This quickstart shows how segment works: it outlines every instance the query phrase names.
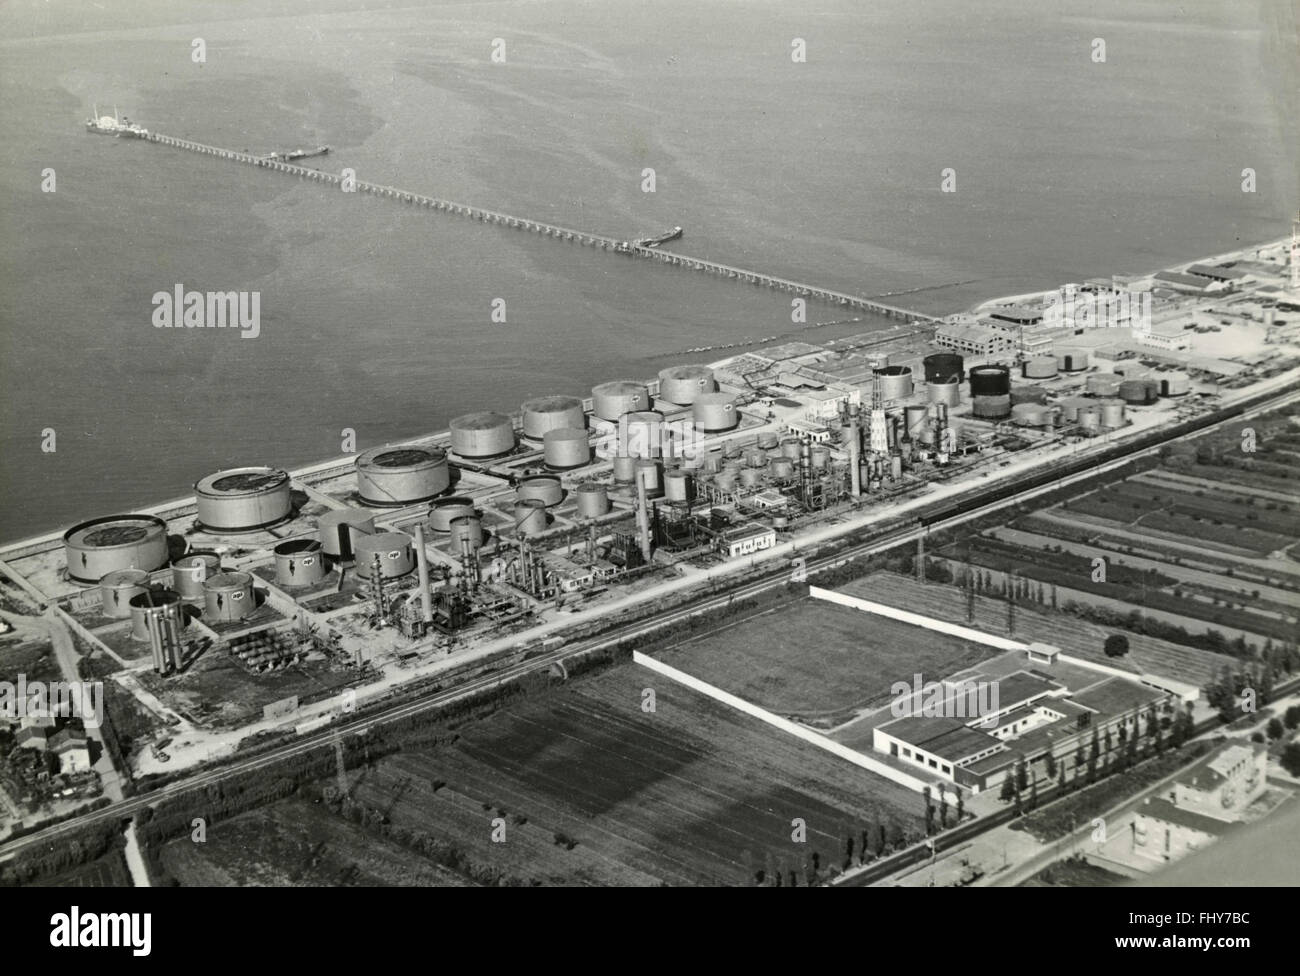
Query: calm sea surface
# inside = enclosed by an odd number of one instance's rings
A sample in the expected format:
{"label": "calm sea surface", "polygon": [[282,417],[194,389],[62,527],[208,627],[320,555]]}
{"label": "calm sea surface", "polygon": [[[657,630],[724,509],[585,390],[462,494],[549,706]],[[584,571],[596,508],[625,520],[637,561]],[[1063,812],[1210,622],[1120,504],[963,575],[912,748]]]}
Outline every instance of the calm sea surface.
{"label": "calm sea surface", "polygon": [[[788,296],[371,199],[149,144],[91,136],[81,126],[94,101],[169,134],[254,152],[331,144],[325,167],[353,166],[360,178],[628,238],[683,224],[687,252],[865,295],[914,291],[896,301],[929,312],[952,312],[980,299],[1192,258],[1287,234],[1297,204],[1296,69],[1283,40],[1296,26],[1285,2],[926,3],[843,0],[821,4],[660,2],[349,3],[344,0],[103,4],[15,0],[0,10],[0,423],[0,539],[11,540],[90,517],[185,494],[200,475],[232,463],[298,464],[339,453],[342,428],[356,429],[360,448],[436,429],[467,409],[512,408],[530,394],[583,393],[604,378],[651,375],[687,347],[740,342],[790,331]],[[260,291],[263,334],[153,329],[151,295],[180,283],[191,289]],[[811,307],[811,321],[842,319],[842,309]],[[807,41],[807,63],[791,62],[791,39]],[[957,193],[939,192],[943,169],[956,170]],[[490,321],[492,299],[505,299],[507,322]],[[505,40],[506,63],[490,62],[493,38]],[[1240,191],[1244,168],[1256,171],[1257,193]],[[641,192],[643,168],[655,169],[656,193]],[[39,192],[44,169],[55,170],[56,193]],[[1106,41],[1106,63],[1091,61],[1093,38]],[[44,429],[56,431],[57,451],[41,452]],[[206,63],[191,61],[193,39],[205,42]]]}

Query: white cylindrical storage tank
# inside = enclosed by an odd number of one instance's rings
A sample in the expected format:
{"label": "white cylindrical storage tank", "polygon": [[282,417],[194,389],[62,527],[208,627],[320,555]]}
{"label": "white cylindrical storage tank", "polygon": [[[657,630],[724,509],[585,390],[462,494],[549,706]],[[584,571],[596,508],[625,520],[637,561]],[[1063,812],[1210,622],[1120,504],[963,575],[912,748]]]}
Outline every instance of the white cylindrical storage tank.
{"label": "white cylindrical storage tank", "polygon": [[609,510],[608,492],[604,485],[593,483],[585,483],[576,488],[577,512],[580,518],[589,519],[604,516]]}
{"label": "white cylindrical storage tank", "polygon": [[1078,347],[1063,347],[1056,350],[1056,362],[1058,370],[1066,372],[1075,372],[1087,369],[1091,364],[1091,352],[1088,348]]}
{"label": "white cylindrical storage tank", "polygon": [[160,621],[169,619],[175,621],[178,630],[183,630],[188,623],[179,594],[169,590],[147,590],[132,597],[128,600],[129,612],[132,622],[132,637],[139,641],[150,641],[150,621]]}
{"label": "white cylindrical storage tank", "polygon": [[660,371],[658,398],[677,405],[685,406],[694,404],[700,395],[715,392],[717,388],[713,368],[701,365],[672,366]]}
{"label": "white cylindrical storage tank", "polygon": [[79,584],[96,585],[106,574],[123,569],[138,569],[151,572],[165,566],[169,558],[166,523],[160,518],[150,515],[119,515],[99,518],[80,523],[67,531],[63,537],[68,577]]}
{"label": "white cylindrical storage tank", "polygon": [[535,536],[546,531],[547,523],[546,506],[538,499],[524,499],[516,502],[514,507],[515,529],[517,535],[528,536]]}
{"label": "white cylindrical storage tank", "polygon": [[620,455],[612,459],[614,481],[621,483],[632,483],[635,478],[636,467],[638,459],[634,457]]}
{"label": "white cylindrical storage tank", "polygon": [[647,387],[641,383],[629,380],[621,380],[604,383],[593,387],[593,413],[598,418],[616,423],[623,414],[649,410],[651,403]]}
{"label": "white cylindrical storage tank", "polygon": [[277,583],[282,586],[289,587],[309,586],[319,582],[325,577],[327,569],[321,544],[316,538],[301,538],[286,541],[277,545],[274,550]]}
{"label": "white cylindrical storage tank", "polygon": [[388,579],[401,577],[411,572],[415,565],[413,538],[406,533],[389,531],[362,536],[354,536],[355,570],[358,577],[369,580],[372,576],[374,557],[378,555],[382,577]]}
{"label": "white cylindrical storage tank", "polygon": [[951,406],[959,405],[961,381],[955,378],[949,382],[933,382],[928,384],[927,389],[929,403]]}
{"label": "white cylindrical storage tank", "polygon": [[907,438],[914,441],[920,439],[924,427],[930,424],[928,408],[924,405],[914,405],[904,408],[904,428]]}
{"label": "white cylindrical storage tank", "polygon": [[239,621],[249,616],[256,610],[253,577],[246,572],[230,571],[220,573],[208,578],[204,583],[205,604],[203,618],[207,624]]}
{"label": "white cylindrical storage tank", "polygon": [[291,481],[287,471],[268,467],[245,467],[216,472],[195,483],[198,527],[216,533],[235,533],[248,532],[276,525],[292,516]]}
{"label": "white cylindrical storage tank", "polygon": [[552,475],[532,475],[519,480],[516,490],[516,496],[519,501],[534,499],[542,502],[543,506],[550,507],[558,504],[563,500],[564,494],[560,478]]}
{"label": "white cylindrical storage tank", "polygon": [[473,500],[464,496],[449,496],[435,501],[430,509],[429,520],[430,527],[435,531],[445,533],[450,531],[452,521],[457,518],[475,515],[475,508]]}
{"label": "white cylindrical storage tank", "polygon": [[772,460],[769,466],[771,477],[775,480],[783,481],[793,479],[796,461],[788,457],[783,456]]}
{"label": "white cylindrical storage tank", "polygon": [[1095,431],[1099,429],[1101,425],[1101,409],[1096,406],[1083,407],[1078,410],[1078,424],[1084,430],[1091,431]]}
{"label": "white cylindrical storage tank", "polygon": [[[353,557],[353,542],[359,535],[373,533],[375,526],[373,514],[359,509],[338,509],[324,513],[317,520],[318,537],[326,554],[336,559],[347,561]],[[342,537],[345,532],[347,536],[346,540]]]}
{"label": "white cylindrical storage tank", "polygon": [[1187,373],[1180,371],[1159,372],[1154,378],[1160,383],[1160,395],[1167,397],[1183,396],[1191,392],[1191,384],[1190,377]]}
{"label": "white cylindrical storage tank", "polygon": [[782,439],[779,446],[781,456],[797,461],[801,458],[802,454],[803,444],[800,438],[796,437],[788,437]]}
{"label": "white cylindrical storage tank", "polygon": [[1051,423],[1055,415],[1055,408],[1036,404],[1019,404],[1012,407],[1012,421],[1022,426],[1039,427]]}
{"label": "white cylindrical storage tank", "polygon": [[534,441],[542,441],[548,431],[560,429],[580,429],[586,427],[586,419],[582,401],[574,397],[562,395],[551,395],[528,400],[522,404],[521,408],[523,436]]}
{"label": "white cylindrical storage tank", "polygon": [[827,469],[829,465],[831,453],[830,448],[820,444],[812,446],[811,455],[811,464],[814,471],[823,471]]}
{"label": "white cylindrical storage tank", "polygon": [[1097,405],[1100,409],[1100,426],[1110,429],[1116,429],[1125,425],[1125,403],[1119,399],[1106,399],[1098,401]]}
{"label": "white cylindrical storage tank", "polygon": [[1034,356],[1024,362],[1022,372],[1023,377],[1029,379],[1046,379],[1056,376],[1058,371],[1057,359],[1053,356]]}
{"label": "white cylindrical storage tank", "polygon": [[1065,397],[1060,400],[1058,405],[1061,409],[1061,418],[1063,422],[1070,423],[1077,422],[1079,411],[1092,405],[1094,401],[1081,397]]}
{"label": "white cylindrical storage tank", "polygon": [[490,411],[481,411],[462,415],[452,420],[450,424],[452,451],[461,457],[469,459],[478,459],[500,457],[514,450],[516,442],[511,418],[506,415]]}
{"label": "white cylindrical storage tank", "polygon": [[1098,397],[1114,397],[1118,395],[1121,381],[1121,377],[1112,373],[1097,373],[1088,376],[1086,380],[1086,393]]}
{"label": "white cylindrical storage tank", "polygon": [[193,552],[187,554],[174,562],[172,571],[173,581],[172,589],[180,595],[185,602],[198,604],[204,601],[204,591],[203,585],[206,579],[221,572],[221,563],[219,554],[208,552]]}
{"label": "white cylindrical storage tank", "polygon": [[884,401],[893,401],[905,399],[911,396],[913,391],[913,382],[912,371],[910,367],[894,365],[884,367],[873,372],[879,379],[881,395]]}
{"label": "white cylindrical storage tank", "polygon": [[445,491],[450,483],[450,473],[445,451],[435,448],[411,447],[381,447],[367,451],[358,457],[356,463],[357,491],[361,501],[368,505],[380,507],[396,507],[426,501]]}
{"label": "white cylindrical storage tank", "polygon": [[636,473],[633,477],[643,479],[647,496],[656,497],[661,494],[663,490],[660,465],[655,461],[650,459],[640,459],[635,462]]}
{"label": "white cylindrical storage tank", "polygon": [[623,415],[619,421],[619,453],[636,458],[657,458],[661,456],[664,418],[662,414],[656,411],[638,411]]}
{"label": "white cylindrical storage tank", "polygon": [[696,397],[692,406],[692,417],[699,429],[706,433],[715,433],[734,429],[740,422],[740,413],[735,404],[735,399],[731,394],[721,393],[704,393]]}
{"label": "white cylindrical storage tank", "polygon": [[113,571],[105,575],[100,581],[103,614],[108,617],[120,619],[130,618],[131,614],[129,601],[149,588],[150,574],[142,570],[134,569],[123,569]]}
{"label": "white cylindrical storage tank", "polygon": [[583,428],[553,428],[545,433],[543,439],[544,461],[547,467],[556,470],[570,470],[590,463],[592,455],[588,431]]}
{"label": "white cylindrical storage tank", "polygon": [[668,502],[685,503],[694,500],[695,494],[695,487],[693,478],[688,472],[680,470],[672,470],[665,473],[664,478],[664,497]]}
{"label": "white cylindrical storage tank", "polygon": [[468,540],[471,550],[478,550],[482,546],[484,539],[481,521],[476,515],[458,517],[451,520],[449,528],[450,538],[450,549],[453,555],[458,556],[462,550],[462,540]]}

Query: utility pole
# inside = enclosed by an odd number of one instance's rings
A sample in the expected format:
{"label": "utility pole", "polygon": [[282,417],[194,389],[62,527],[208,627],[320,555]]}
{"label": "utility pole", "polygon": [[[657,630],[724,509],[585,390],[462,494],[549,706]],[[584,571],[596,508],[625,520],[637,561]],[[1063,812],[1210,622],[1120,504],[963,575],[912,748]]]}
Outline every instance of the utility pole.
{"label": "utility pole", "polygon": [[917,582],[923,585],[926,581],[924,535],[917,536],[917,542],[915,562],[915,569]]}

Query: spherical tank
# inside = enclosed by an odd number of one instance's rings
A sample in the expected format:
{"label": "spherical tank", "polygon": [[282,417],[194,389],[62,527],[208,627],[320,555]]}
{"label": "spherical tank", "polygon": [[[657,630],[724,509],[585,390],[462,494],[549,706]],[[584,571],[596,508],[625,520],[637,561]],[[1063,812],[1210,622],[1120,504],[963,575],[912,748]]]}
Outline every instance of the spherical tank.
{"label": "spherical tank", "polygon": [[1099,397],[1113,397],[1118,395],[1121,382],[1120,376],[1110,373],[1097,373],[1088,376],[1086,380],[1086,392],[1091,395]]}
{"label": "spherical tank", "polygon": [[913,380],[911,367],[894,365],[879,369],[874,372],[874,376],[879,378],[882,398],[887,401],[904,399],[911,396],[913,389]]}
{"label": "spherical tank", "polygon": [[1068,347],[1062,347],[1056,351],[1055,357],[1058,370],[1069,372],[1075,372],[1087,369],[1091,363],[1091,352],[1088,348]]}
{"label": "spherical tank", "polygon": [[288,587],[308,586],[318,582],[326,575],[326,566],[320,542],[315,539],[295,539],[280,543],[274,549],[277,584]]}
{"label": "spherical tank", "polygon": [[647,387],[641,383],[629,380],[621,380],[604,383],[593,387],[593,412],[596,417],[616,423],[625,413],[649,410],[651,403]]}
{"label": "spherical tank", "polygon": [[665,473],[664,480],[664,497],[668,502],[684,503],[692,501],[695,496],[695,487],[694,480],[688,472],[680,470],[673,470]]}
{"label": "spherical tank", "polygon": [[587,429],[576,428],[552,428],[543,435],[544,461],[547,467],[556,470],[568,470],[588,464],[591,459],[591,448]]}
{"label": "spherical tank", "polygon": [[619,453],[638,458],[656,458],[661,456],[664,418],[662,413],[655,411],[636,411],[624,415],[619,422]]}
{"label": "spherical tank", "polygon": [[460,517],[473,516],[475,512],[474,503],[471,498],[464,496],[450,496],[436,500],[431,507],[429,520],[431,528],[438,532],[449,532],[453,520]]}
{"label": "spherical tank", "polygon": [[1056,376],[1058,371],[1057,362],[1055,356],[1035,356],[1025,361],[1023,365],[1022,374],[1024,378],[1033,379],[1046,379]]}
{"label": "spherical tank", "polygon": [[534,498],[517,501],[514,507],[515,529],[517,535],[532,536],[545,532],[547,525],[546,509],[544,503]]}
{"label": "spherical tank", "polygon": [[[318,535],[325,553],[337,559],[350,560],[353,555],[354,540],[362,534],[372,533],[375,527],[374,517],[371,513],[358,509],[338,509],[324,513],[317,520]],[[341,537],[346,533],[346,538]]]}
{"label": "spherical tank", "polygon": [[716,392],[717,386],[712,368],[700,365],[685,365],[666,368],[659,373],[659,388],[658,397],[671,403],[684,406],[694,404],[699,395]]}
{"label": "spherical tank", "polygon": [[1009,397],[1011,390],[1010,371],[1008,367],[1000,365],[983,365],[972,368],[969,373],[970,390],[972,397]]}
{"label": "spherical tank", "polygon": [[606,514],[609,509],[608,493],[604,485],[592,483],[586,483],[579,486],[576,491],[578,516],[585,519],[598,518]]}
{"label": "spherical tank", "polygon": [[435,448],[396,448],[380,447],[368,451],[357,457],[356,466],[358,495],[364,504],[380,507],[395,507],[428,500],[445,491],[450,483],[450,473],[445,451]]}
{"label": "spherical tank", "polygon": [[552,475],[533,475],[520,480],[516,489],[516,496],[519,501],[534,499],[542,502],[544,506],[549,507],[559,504],[563,499],[564,495],[560,478]]}
{"label": "spherical tank", "polygon": [[998,419],[1006,417],[1011,413],[1011,401],[1009,395],[977,395],[971,398],[972,416],[983,419]]}
{"label": "spherical tank", "polygon": [[515,436],[511,419],[506,415],[490,411],[483,411],[461,415],[450,422],[451,448],[454,453],[465,458],[492,458],[510,453],[516,446]]}
{"label": "spherical tank", "polygon": [[740,414],[735,405],[734,396],[724,393],[705,393],[697,396],[692,405],[692,414],[694,421],[704,432],[709,433],[731,430],[739,424]]}
{"label": "spherical tank", "polygon": [[930,383],[927,388],[928,401],[933,404],[940,403],[949,406],[957,406],[960,401],[960,381],[955,378],[947,382],[937,381]]}
{"label": "spherical tank", "polygon": [[265,467],[247,467],[219,471],[195,483],[198,525],[205,530],[220,533],[248,532],[275,525],[288,519],[292,515],[291,482],[288,473],[280,469]]}
{"label": "spherical tank", "polygon": [[187,621],[179,595],[172,591],[163,589],[144,591],[130,598],[128,602],[130,617],[132,621],[132,638],[141,641],[150,641],[150,621],[174,620],[179,631],[186,627]]}
{"label": "spherical tank", "polygon": [[160,518],[149,515],[119,515],[99,518],[80,523],[67,531],[63,537],[68,576],[73,581],[89,585],[97,584],[107,573],[123,569],[139,569],[150,572],[166,565],[169,558],[166,523]]}
{"label": "spherical tank", "polygon": [[961,382],[965,380],[964,361],[963,356],[953,353],[936,353],[923,358],[923,369],[925,380],[928,384],[947,384],[953,382]]}
{"label": "spherical tank", "polygon": [[614,481],[621,483],[632,483],[635,477],[637,458],[619,455],[612,459]]}
{"label": "spherical tank", "polygon": [[660,467],[658,463],[649,459],[642,459],[635,462],[636,473],[633,477],[643,479],[647,496],[656,497],[662,493],[662,483]]}
{"label": "spherical tank", "polygon": [[483,534],[481,520],[474,515],[456,517],[451,520],[449,529],[450,537],[450,549],[453,555],[459,556],[462,550],[462,540],[467,540],[471,550],[478,550],[483,545]]}
{"label": "spherical tank", "polygon": [[793,478],[795,469],[795,461],[788,457],[782,457],[773,460],[770,465],[770,472],[773,479],[778,480],[788,480]]}
{"label": "spherical tank", "polygon": [[187,554],[174,562],[172,574],[173,578],[172,589],[180,595],[185,602],[198,604],[204,600],[203,584],[208,578],[221,572],[221,560],[218,554],[209,552],[199,553],[191,553]]}
{"label": "spherical tank", "polygon": [[241,620],[252,614],[256,608],[254,593],[253,577],[245,572],[232,571],[219,573],[204,581],[204,622],[210,624],[218,622],[231,622]]}
{"label": "spherical tank", "polygon": [[405,532],[390,532],[354,537],[353,542],[357,576],[363,579],[371,579],[374,567],[375,555],[379,557],[381,576],[387,579],[401,577],[412,571],[415,565],[413,538]]}
{"label": "spherical tank", "polygon": [[1119,399],[1106,399],[1098,401],[1101,412],[1100,422],[1102,427],[1114,430],[1125,425],[1125,403]]}
{"label": "spherical tank", "polygon": [[149,587],[150,573],[133,568],[113,571],[105,575],[100,581],[103,615],[113,618],[123,619],[131,617],[129,602],[131,598],[145,591]]}
{"label": "spherical tank", "polygon": [[560,429],[586,428],[586,419],[582,401],[574,397],[562,395],[552,395],[528,400],[521,405],[523,436],[534,441],[541,441],[548,431]]}

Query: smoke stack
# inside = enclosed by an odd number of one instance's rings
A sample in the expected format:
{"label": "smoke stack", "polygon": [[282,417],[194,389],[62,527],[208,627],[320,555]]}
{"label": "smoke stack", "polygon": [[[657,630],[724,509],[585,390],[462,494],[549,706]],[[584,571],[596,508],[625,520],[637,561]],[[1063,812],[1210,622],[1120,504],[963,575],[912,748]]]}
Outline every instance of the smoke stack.
{"label": "smoke stack", "polygon": [[645,481],[646,468],[638,467],[635,472],[636,484],[638,537],[643,558],[648,565],[651,559],[651,545],[648,510],[648,505]]}
{"label": "smoke stack", "polygon": [[861,492],[860,454],[861,449],[856,410],[850,410],[850,427],[849,460],[851,480],[851,496],[859,497]]}
{"label": "smoke stack", "polygon": [[430,583],[424,532],[422,523],[417,523],[414,530],[414,535],[418,569],[422,615],[424,623],[430,623],[433,619],[430,589]]}

